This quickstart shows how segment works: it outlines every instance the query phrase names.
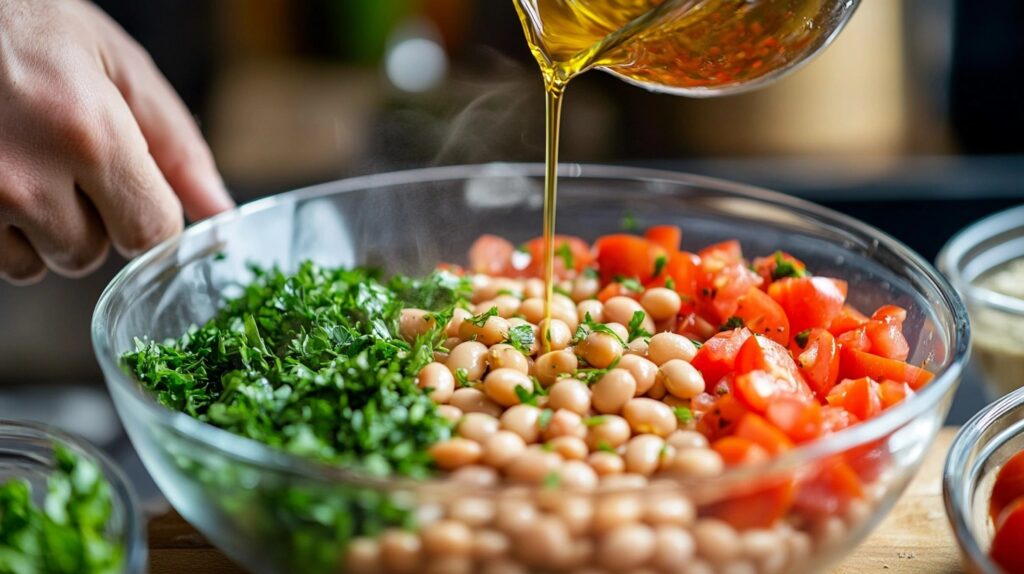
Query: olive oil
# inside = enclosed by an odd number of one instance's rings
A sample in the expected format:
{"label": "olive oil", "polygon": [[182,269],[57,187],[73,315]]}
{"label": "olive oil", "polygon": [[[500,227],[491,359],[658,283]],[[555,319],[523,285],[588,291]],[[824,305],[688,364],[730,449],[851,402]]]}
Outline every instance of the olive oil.
{"label": "olive oil", "polygon": [[529,46],[540,67],[546,92],[546,155],[544,225],[545,316],[549,318],[554,281],[554,244],[559,133],[562,102],[567,84],[577,75],[596,67],[651,90],[700,97],[725,94],[750,89],[781,75],[825,46],[843,26],[860,0],[514,0]]}

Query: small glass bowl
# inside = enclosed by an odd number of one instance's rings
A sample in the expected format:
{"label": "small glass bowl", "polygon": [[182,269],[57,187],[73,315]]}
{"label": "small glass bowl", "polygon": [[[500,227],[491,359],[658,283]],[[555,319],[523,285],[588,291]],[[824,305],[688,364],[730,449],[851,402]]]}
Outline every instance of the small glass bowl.
{"label": "small glass bowl", "polygon": [[947,243],[938,256],[938,266],[961,295],[971,319],[974,362],[983,376],[986,389],[992,399],[1006,394],[1024,385],[1024,344],[1014,344],[1014,341],[1024,340],[1024,299],[1006,295],[981,286],[977,282],[992,271],[1014,260],[1024,258],[1024,205],[983,218],[962,230]]}
{"label": "small glass bowl", "polygon": [[1024,387],[1009,393],[982,410],[963,426],[954,439],[943,471],[943,490],[947,514],[962,551],[965,569],[973,574],[1001,574],[1002,570],[988,557],[988,550],[995,531],[987,514],[989,502],[998,471],[1009,458],[1024,449]]}
{"label": "small glass bowl", "polygon": [[85,441],[49,426],[33,423],[0,419],[0,485],[12,479],[24,479],[29,481],[38,504],[40,494],[46,492],[46,481],[55,468],[54,444],[61,444],[83,459],[90,460],[99,466],[110,486],[113,510],[109,526],[110,533],[120,541],[124,550],[124,562],[121,572],[125,574],[138,574],[146,571],[147,547],[145,524],[135,496],[123,474],[105,455]]}

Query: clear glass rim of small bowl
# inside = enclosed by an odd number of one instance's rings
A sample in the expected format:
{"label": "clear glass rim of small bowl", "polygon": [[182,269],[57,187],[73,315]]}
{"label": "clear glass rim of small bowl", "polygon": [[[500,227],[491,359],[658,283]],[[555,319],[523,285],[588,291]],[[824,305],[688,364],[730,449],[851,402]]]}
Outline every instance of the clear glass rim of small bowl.
{"label": "clear glass rim of small bowl", "polygon": [[[375,174],[332,181],[260,199],[190,226],[181,236],[172,238],[140,255],[119,272],[104,290],[95,309],[92,322],[93,347],[112,391],[121,391],[133,404],[166,427],[220,452],[223,456],[298,477],[387,490],[416,490],[449,491],[463,496],[469,490],[485,492],[501,489],[504,485],[481,487],[448,484],[440,480],[415,480],[402,477],[376,477],[306,457],[294,455],[203,422],[160,405],[121,365],[108,335],[119,312],[111,306],[116,294],[147,268],[174,254],[183,238],[266,209],[303,200],[388,186],[481,178],[544,177],[544,164],[493,163],[425,168]],[[941,296],[943,305],[936,314],[946,316],[953,329],[948,334],[948,364],[914,397],[870,420],[796,448],[765,463],[731,468],[712,479],[679,479],[676,484],[689,488],[719,491],[767,476],[781,476],[815,460],[820,460],[882,438],[935,407],[959,380],[969,353],[970,330],[966,309],[952,286],[920,256],[889,235],[852,218],[797,198],[751,186],[708,177],[661,170],[605,165],[560,164],[559,177],[658,182],[699,187],[729,195],[787,208],[824,226],[872,239],[878,247],[888,249]],[[653,189],[649,193],[673,195],[672,191]]]}
{"label": "clear glass rim of small bowl", "polygon": [[957,540],[966,557],[981,574],[1002,574],[1001,570],[981,547],[969,526],[972,511],[973,486],[977,484],[979,478],[971,476],[998,447],[1021,427],[1021,421],[1017,421],[1013,426],[1001,430],[983,446],[976,461],[970,462],[971,450],[981,442],[985,431],[1011,413],[1021,409],[1024,404],[1024,388],[1020,388],[987,405],[960,428],[952,442],[943,469],[943,496],[947,514]]}
{"label": "clear glass rim of small bowl", "polygon": [[0,437],[14,441],[21,439],[44,439],[51,443],[65,444],[83,453],[98,465],[110,486],[112,497],[119,501],[124,510],[124,563],[123,572],[131,574],[144,572],[148,553],[145,523],[138,500],[122,470],[104,453],[85,440],[55,427],[41,423],[0,418]]}
{"label": "clear glass rim of small bowl", "polygon": [[956,233],[943,247],[936,259],[939,267],[966,301],[978,304],[1011,314],[1024,315],[1024,299],[1006,295],[978,285],[974,283],[962,273],[961,263],[969,256],[974,254],[974,249],[986,241],[1016,229],[1024,229],[1024,204],[992,214],[975,222]]}

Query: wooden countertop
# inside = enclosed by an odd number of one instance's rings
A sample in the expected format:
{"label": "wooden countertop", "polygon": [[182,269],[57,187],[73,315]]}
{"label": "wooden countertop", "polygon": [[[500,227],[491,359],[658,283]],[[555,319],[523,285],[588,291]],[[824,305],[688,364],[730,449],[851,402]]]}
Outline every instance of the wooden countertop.
{"label": "wooden countertop", "polygon": [[[957,545],[944,513],[941,492],[941,473],[945,456],[956,429],[946,428],[941,431],[917,475],[901,499],[883,522],[863,544],[834,569],[832,574],[910,573],[951,574],[962,572]],[[152,521],[149,526],[150,560],[150,574],[176,574],[184,572],[195,574],[236,574],[244,571],[211,546],[176,513],[172,512]]]}

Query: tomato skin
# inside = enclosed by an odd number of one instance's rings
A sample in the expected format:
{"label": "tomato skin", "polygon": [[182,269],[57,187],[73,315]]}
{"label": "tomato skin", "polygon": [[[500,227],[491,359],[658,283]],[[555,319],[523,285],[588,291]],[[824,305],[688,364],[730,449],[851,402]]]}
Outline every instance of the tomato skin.
{"label": "tomato skin", "polygon": [[808,442],[821,436],[823,428],[823,409],[817,401],[808,401],[795,397],[777,397],[769,404],[765,413],[767,420],[778,428],[796,443]]}
{"label": "tomato skin", "polygon": [[[866,335],[870,342],[870,352],[877,355],[891,359],[905,361],[909,354],[909,346],[902,332],[902,321],[890,316],[882,316],[882,318],[870,320],[865,327]],[[903,317],[906,314],[904,310]]]}
{"label": "tomato skin", "polygon": [[700,250],[698,254],[702,262],[706,261],[715,263],[720,267],[741,262],[742,260],[742,250],[740,242],[734,239],[721,242],[708,246]]}
{"label": "tomato skin", "polygon": [[863,485],[859,476],[840,456],[822,462],[816,472],[798,484],[793,507],[804,514],[821,517],[833,516],[844,512],[851,501],[864,497]]}
{"label": "tomato skin", "polygon": [[902,382],[887,380],[883,380],[879,385],[879,393],[883,410],[896,405],[914,394],[914,390],[906,383]]}
{"label": "tomato skin", "polygon": [[718,397],[713,406],[698,420],[697,430],[706,436],[711,441],[731,435],[739,421],[748,411],[745,405],[731,393]]}
{"label": "tomato skin", "polygon": [[1024,574],[1024,554],[1021,550],[1024,539],[1024,499],[1018,499],[1009,506],[1001,515],[996,525],[995,535],[992,541],[990,549],[990,557],[1008,574]]}
{"label": "tomato skin", "polygon": [[871,342],[867,335],[867,329],[866,325],[844,332],[836,337],[837,343],[842,349],[851,349],[864,352],[871,351]]}
{"label": "tomato skin", "polygon": [[757,370],[737,375],[734,382],[734,392],[736,397],[752,410],[759,413],[766,412],[778,392],[779,384],[774,376],[764,371]]}
{"label": "tomato skin", "polygon": [[595,297],[603,303],[609,299],[616,296],[626,296],[634,299],[638,299],[640,294],[627,288],[621,283],[613,281],[604,286]]}
{"label": "tomato skin", "polygon": [[861,422],[858,418],[844,408],[827,405],[822,406],[822,434],[825,435],[841,431]]}
{"label": "tomato skin", "polygon": [[733,316],[742,319],[745,325],[752,333],[763,335],[782,345],[788,345],[790,336],[790,328],[789,321],[782,307],[773,299],[758,287],[751,286],[744,295],[737,300],[737,307]]}
{"label": "tomato skin", "polygon": [[781,305],[789,319],[791,331],[797,333],[810,328],[827,327],[842,311],[847,287],[845,281],[821,277],[805,277],[803,278],[786,278],[773,282],[768,289],[768,294]]}
{"label": "tomato skin", "polygon": [[667,257],[666,251],[661,247],[643,238],[628,234],[614,234],[601,237],[593,244],[601,280],[606,283],[611,281],[618,276],[629,278],[635,278],[643,284],[651,280],[659,257]]}
{"label": "tomato skin", "polygon": [[776,395],[794,395],[812,398],[813,394],[802,378],[796,364],[788,350],[777,343],[767,338],[754,336],[745,340],[736,357],[734,370],[737,375],[759,370],[767,372],[776,379]]}
{"label": "tomato skin", "polygon": [[731,331],[721,332],[706,340],[691,362],[692,366],[702,373],[708,387],[713,388],[716,383],[725,376],[733,371],[740,348],[751,335],[746,328]]}
{"label": "tomato skin", "polygon": [[734,466],[764,463],[770,459],[770,454],[766,449],[749,439],[735,436],[728,436],[714,441],[711,446],[722,458],[727,466]]}
{"label": "tomato skin", "polygon": [[758,528],[769,528],[775,526],[792,506],[795,492],[793,480],[783,477],[763,479],[740,492],[729,492],[726,499],[708,506],[706,513],[728,523],[736,529],[743,530]]}
{"label": "tomato skin", "polygon": [[667,252],[671,254],[680,250],[682,238],[682,231],[679,226],[673,225],[663,225],[649,227],[645,233],[645,238],[649,241],[659,246]]}
{"label": "tomato skin", "polygon": [[839,348],[835,338],[829,331],[821,328],[814,328],[808,333],[805,346],[801,347],[794,341],[790,347],[798,369],[805,381],[818,398],[823,400],[838,380],[839,366]]}
{"label": "tomato skin", "polygon": [[760,285],[761,279],[744,264],[740,243],[736,240],[730,240],[709,246],[698,253],[700,260],[696,293],[699,313],[713,324],[722,325],[735,314],[739,298],[743,296],[751,286]]}
{"label": "tomato skin", "polygon": [[994,523],[998,520],[1001,514],[1015,501],[1024,497],[1024,451],[1018,453],[1005,462],[998,472],[993,488],[990,500],[989,514]]}
{"label": "tomato skin", "polygon": [[[569,271],[580,272],[592,262],[592,255],[589,245],[583,240],[577,237],[564,235],[554,235],[553,245],[555,250],[554,265],[555,276],[561,278],[569,276]],[[544,277],[544,237],[537,237],[526,243],[525,247],[530,256],[530,264],[521,272],[524,276],[533,277]],[[571,269],[566,268],[565,259],[559,255],[559,250],[563,250],[567,247],[571,256],[573,265]]]}
{"label": "tomato skin", "polygon": [[882,406],[878,383],[869,377],[863,377],[856,379],[847,379],[836,385],[828,395],[827,400],[830,405],[842,407],[862,421],[875,417],[881,412]]}
{"label": "tomato skin", "polygon": [[667,261],[661,274],[650,281],[646,287],[661,287],[666,285],[667,279],[671,278],[676,292],[683,298],[683,308],[692,310],[697,291],[697,278],[698,272],[697,267],[699,259],[696,255],[686,252],[673,252],[668,255]]}
{"label": "tomato skin", "polygon": [[851,378],[870,377],[876,380],[890,379],[894,381],[908,383],[913,390],[917,391],[930,381],[935,375],[923,369],[904,362],[879,356],[849,348],[843,347],[840,352],[840,378]]}
{"label": "tomato skin", "polygon": [[754,413],[747,413],[742,417],[737,425],[733,436],[746,439],[762,447],[771,455],[777,455],[793,448],[793,443],[784,433],[761,416]]}
{"label": "tomato skin", "polygon": [[718,332],[716,328],[698,315],[692,312],[684,315],[680,315],[677,319],[675,332],[691,339],[703,342],[708,340]]}
{"label": "tomato skin", "polygon": [[515,248],[512,243],[503,238],[494,235],[484,234],[479,237],[470,248],[468,255],[470,272],[499,276],[508,275],[512,273],[511,261]]}
{"label": "tomato skin", "polygon": [[837,337],[849,331],[865,326],[868,321],[867,317],[849,305],[844,305],[842,310],[838,316],[834,318],[828,326],[829,332]]}

